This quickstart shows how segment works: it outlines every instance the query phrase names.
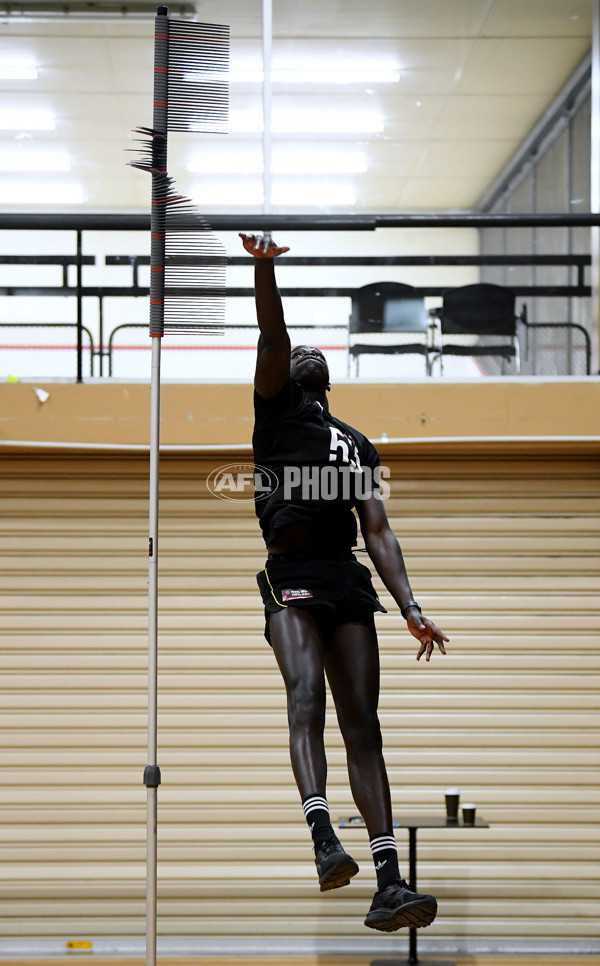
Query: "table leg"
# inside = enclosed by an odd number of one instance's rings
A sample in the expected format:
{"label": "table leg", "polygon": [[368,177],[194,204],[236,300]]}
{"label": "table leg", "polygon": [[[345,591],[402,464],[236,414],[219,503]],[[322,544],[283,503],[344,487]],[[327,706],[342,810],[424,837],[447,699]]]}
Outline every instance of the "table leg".
{"label": "table leg", "polygon": [[[412,960],[397,957],[392,959],[377,959],[371,961],[370,966],[412,966],[413,962]],[[423,959],[420,958],[415,961],[420,966],[456,966],[455,961]]]}
{"label": "table leg", "polygon": [[[453,962],[445,960],[420,959],[417,954],[417,928],[409,928],[409,958],[379,959],[371,961],[370,966],[457,966]],[[409,827],[409,885],[412,891],[417,891],[417,850],[416,841],[417,827]]]}
{"label": "table leg", "polygon": [[[416,892],[417,878],[417,872],[416,868],[417,862],[417,842],[416,844],[417,829],[411,827],[409,830],[409,883],[411,891]],[[418,963],[417,948],[417,928],[409,928],[409,955],[408,962],[409,966],[414,966]]]}

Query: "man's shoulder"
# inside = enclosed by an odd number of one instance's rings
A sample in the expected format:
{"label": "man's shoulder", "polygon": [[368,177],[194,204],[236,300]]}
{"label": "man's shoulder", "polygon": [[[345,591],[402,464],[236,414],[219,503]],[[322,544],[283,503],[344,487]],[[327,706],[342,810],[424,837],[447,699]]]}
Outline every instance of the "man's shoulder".
{"label": "man's shoulder", "polygon": [[308,398],[299,384],[289,378],[282,388],[275,395],[268,397],[261,397],[255,388],[253,396],[255,419],[258,423],[264,420],[280,419],[284,416],[300,412],[306,404]]}
{"label": "man's shoulder", "polygon": [[340,419],[332,413],[329,413],[330,418],[340,427],[345,430],[357,440],[363,441],[371,445],[368,439],[361,431],[344,421]]}
{"label": "man's shoulder", "polygon": [[378,458],[377,450],[371,441],[360,431],[354,427],[330,413],[330,417],[338,426],[344,430],[354,439],[362,454],[368,454],[374,458]]}

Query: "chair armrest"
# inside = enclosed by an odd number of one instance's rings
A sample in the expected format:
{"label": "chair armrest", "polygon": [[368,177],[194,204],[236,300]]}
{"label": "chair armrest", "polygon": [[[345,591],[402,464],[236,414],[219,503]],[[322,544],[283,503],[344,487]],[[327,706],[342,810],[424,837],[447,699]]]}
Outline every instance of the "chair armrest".
{"label": "chair armrest", "polygon": [[555,323],[551,322],[545,323],[528,323],[527,321],[526,326],[527,330],[536,329],[574,329],[580,332],[583,336],[585,344],[586,362],[586,375],[591,375],[591,361],[592,355],[590,334],[585,327],[577,323],[563,322],[565,323]]}

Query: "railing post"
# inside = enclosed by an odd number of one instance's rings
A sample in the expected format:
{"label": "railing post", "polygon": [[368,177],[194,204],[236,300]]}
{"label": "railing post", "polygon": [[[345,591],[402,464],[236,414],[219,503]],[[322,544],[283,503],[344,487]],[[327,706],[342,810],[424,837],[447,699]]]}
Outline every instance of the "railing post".
{"label": "railing post", "polygon": [[104,348],[103,343],[103,297],[101,294],[98,298],[99,305],[98,334],[98,346],[99,368],[98,374],[101,378],[104,375],[103,368]]}
{"label": "railing post", "polygon": [[[600,0],[595,0],[593,7],[592,38],[591,120],[590,136],[591,144],[590,175],[590,203],[591,213],[597,215],[600,211]],[[592,347],[592,362],[594,373],[598,371],[599,360],[600,324],[600,227],[596,224],[591,227],[591,256],[592,260],[591,271],[592,301],[591,325]]]}
{"label": "railing post", "polygon": [[[77,233],[77,293],[76,297],[77,303],[77,383],[83,383],[83,377],[82,354],[83,352],[83,321],[82,288],[82,264],[81,260],[82,254],[82,231],[78,228]],[[90,350],[93,352],[93,345]]]}

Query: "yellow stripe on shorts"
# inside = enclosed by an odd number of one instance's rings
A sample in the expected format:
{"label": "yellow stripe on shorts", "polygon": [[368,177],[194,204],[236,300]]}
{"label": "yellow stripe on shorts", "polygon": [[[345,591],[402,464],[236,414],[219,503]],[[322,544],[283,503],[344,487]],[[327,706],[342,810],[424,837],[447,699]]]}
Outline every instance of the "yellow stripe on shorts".
{"label": "yellow stripe on shorts", "polygon": [[289,606],[277,600],[268,574],[267,568],[265,566],[264,572],[270,588],[272,596],[275,601],[279,606],[287,608]]}

